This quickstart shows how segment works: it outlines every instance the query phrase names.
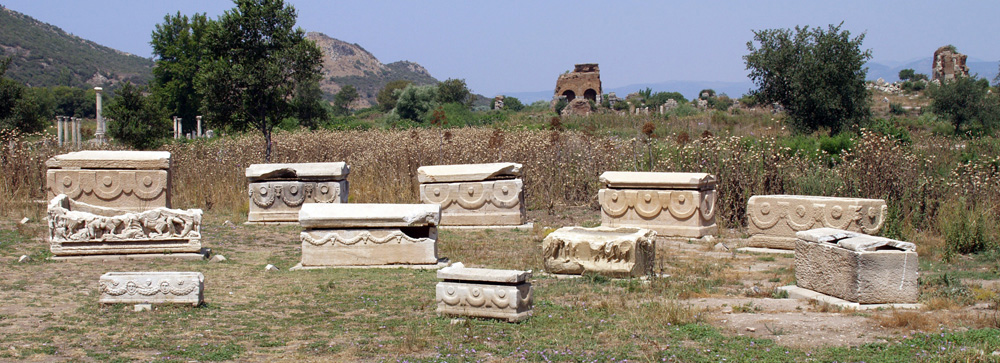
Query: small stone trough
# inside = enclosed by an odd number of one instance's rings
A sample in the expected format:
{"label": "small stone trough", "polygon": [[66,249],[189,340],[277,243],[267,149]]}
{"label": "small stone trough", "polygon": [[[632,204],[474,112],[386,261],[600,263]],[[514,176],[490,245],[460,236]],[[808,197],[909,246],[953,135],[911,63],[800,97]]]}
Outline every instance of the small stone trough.
{"label": "small stone trough", "polygon": [[489,164],[473,164],[422,166],[418,170],[418,181],[420,185],[420,202],[441,205],[441,225],[446,226],[520,226],[526,223],[526,211],[521,173],[522,165],[515,163],[491,163]]}
{"label": "small stone trough", "polygon": [[600,175],[600,181],[604,188],[599,191],[598,198],[601,208],[601,225],[609,227],[634,227],[655,230],[660,237],[675,237],[698,238],[715,234],[718,229],[715,219],[716,179],[713,175],[702,173],[647,172],[631,172],[609,171]]}
{"label": "small stone trough", "polygon": [[843,230],[828,228],[818,228],[797,233],[798,240],[795,245],[795,275],[798,287],[859,304],[907,304],[916,303],[919,295],[918,274],[918,259],[915,244]]}
{"label": "small stone trough", "polygon": [[529,280],[532,275],[532,271],[504,270],[473,268],[465,268],[460,262],[437,271],[437,278],[444,280],[436,284],[437,314],[442,315],[500,319],[510,322],[520,322],[531,316],[533,305],[533,290]]}
{"label": "small stone trough", "polygon": [[646,229],[627,227],[616,228],[602,227],[593,228],[573,227],[563,227],[547,235],[542,243],[544,269],[549,273],[564,275],[581,275],[585,273],[593,273],[616,278],[638,277],[652,274],[655,260],[655,242],[656,232]]}
{"label": "small stone trough", "polygon": [[108,272],[101,276],[99,282],[99,304],[190,304],[196,307],[204,302],[204,275],[199,272]]}
{"label": "small stone trough", "polygon": [[437,265],[437,225],[440,219],[440,206],[430,204],[345,204],[305,203],[299,213],[299,222],[304,229],[300,236],[302,248],[302,263],[292,269],[344,266],[378,266]]}
{"label": "small stone trough", "polygon": [[321,163],[254,164],[246,169],[245,174],[248,181],[249,207],[248,223],[298,223],[298,211],[304,203],[346,203],[348,198],[348,181],[349,167],[343,162],[327,162]]}
{"label": "small stone trough", "polygon": [[163,254],[167,256],[190,257],[202,258],[200,227],[203,212],[199,209],[178,210],[160,207],[140,212],[135,212],[91,205],[73,200],[66,195],[60,194],[50,201],[47,212],[48,216],[50,249],[55,259],[71,256],[94,255],[114,255]]}

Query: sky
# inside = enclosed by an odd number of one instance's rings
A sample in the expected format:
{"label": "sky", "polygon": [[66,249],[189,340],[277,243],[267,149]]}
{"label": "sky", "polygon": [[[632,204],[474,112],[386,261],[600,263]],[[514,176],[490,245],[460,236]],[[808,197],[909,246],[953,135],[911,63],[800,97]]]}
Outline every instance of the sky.
{"label": "sky", "polygon": [[[892,65],[929,57],[938,47],[952,43],[971,60],[1000,61],[1000,48],[995,38],[1000,32],[1000,1],[765,1],[537,1],[473,1],[285,0],[298,10],[298,25],[307,31],[316,31],[347,42],[359,44],[384,63],[405,60],[421,63],[437,79],[463,78],[471,90],[484,95],[551,90],[557,77],[578,63],[599,63],[604,88],[668,81],[747,82],[743,59],[754,30],[840,24],[853,35],[865,34],[863,48],[872,50],[873,62]],[[212,19],[235,6],[230,0],[5,0],[1,4],[86,39],[144,57],[151,57],[150,33],[166,14],[207,13]],[[930,73],[930,64],[925,70],[917,69],[917,73]]]}

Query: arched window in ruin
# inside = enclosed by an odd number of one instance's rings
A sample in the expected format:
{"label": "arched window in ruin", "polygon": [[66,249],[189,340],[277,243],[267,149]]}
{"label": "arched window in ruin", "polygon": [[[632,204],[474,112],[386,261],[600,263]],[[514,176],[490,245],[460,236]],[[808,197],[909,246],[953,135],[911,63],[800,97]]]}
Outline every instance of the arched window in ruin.
{"label": "arched window in ruin", "polygon": [[565,96],[567,100],[567,101],[571,101],[576,97],[575,93],[571,90],[567,90],[561,94],[563,95],[561,96]]}
{"label": "arched window in ruin", "polygon": [[588,100],[595,101],[596,103],[597,99],[597,92],[593,89],[587,89],[584,93],[584,98]]}

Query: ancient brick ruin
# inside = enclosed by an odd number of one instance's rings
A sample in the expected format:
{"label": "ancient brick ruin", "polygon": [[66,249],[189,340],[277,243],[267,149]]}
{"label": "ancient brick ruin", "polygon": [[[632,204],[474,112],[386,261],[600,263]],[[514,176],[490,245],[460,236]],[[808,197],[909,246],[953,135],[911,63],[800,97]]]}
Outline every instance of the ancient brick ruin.
{"label": "ancient brick ruin", "polygon": [[556,100],[561,97],[565,97],[570,102],[579,97],[599,103],[601,102],[602,92],[599,67],[597,63],[575,64],[574,71],[560,75],[558,78],[553,98]]}
{"label": "ancient brick ruin", "polygon": [[944,46],[937,49],[934,53],[932,64],[932,80],[948,80],[956,78],[958,76],[969,76],[969,70],[966,64],[967,55],[956,52],[953,46]]}

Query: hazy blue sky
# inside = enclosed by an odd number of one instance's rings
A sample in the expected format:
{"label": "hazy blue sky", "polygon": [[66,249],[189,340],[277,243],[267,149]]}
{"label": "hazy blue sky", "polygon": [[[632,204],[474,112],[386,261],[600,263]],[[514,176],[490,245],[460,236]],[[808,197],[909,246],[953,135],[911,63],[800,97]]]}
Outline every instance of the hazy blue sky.
{"label": "hazy blue sky", "polygon": [[[308,31],[318,31],[341,40],[361,45],[384,63],[407,59],[423,65],[438,79],[463,78],[473,91],[489,96],[505,92],[552,90],[557,76],[577,63],[599,62],[605,89],[633,84],[678,80],[719,81],[746,81],[746,72],[741,56],[747,53],[745,43],[752,39],[752,29],[789,28],[799,25],[823,26],[844,22],[844,28],[855,34],[867,33],[863,46],[872,50],[874,61],[887,64],[929,57],[937,47],[951,43],[973,60],[1000,61],[999,1],[682,1],[346,1],[290,0],[299,12],[298,25]],[[152,29],[169,13],[205,13],[214,18],[234,5],[228,0],[108,0],[102,1],[16,0],[2,2],[5,6],[103,45],[150,58],[149,40]],[[930,64],[917,72],[929,73]]]}

